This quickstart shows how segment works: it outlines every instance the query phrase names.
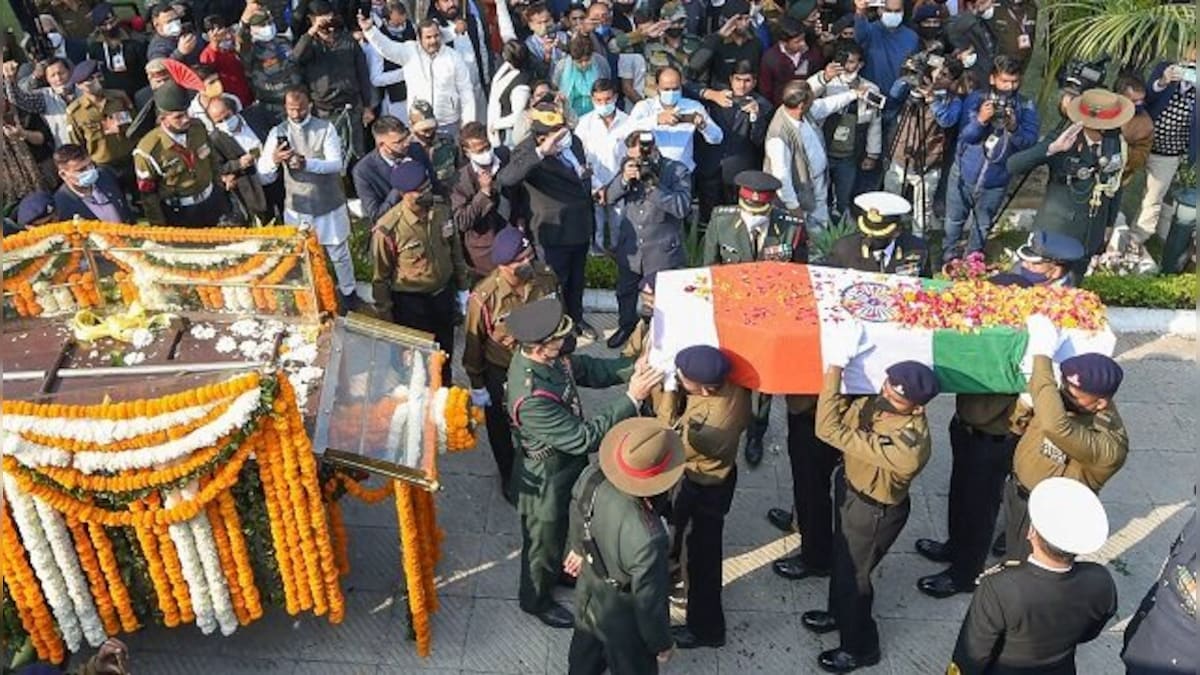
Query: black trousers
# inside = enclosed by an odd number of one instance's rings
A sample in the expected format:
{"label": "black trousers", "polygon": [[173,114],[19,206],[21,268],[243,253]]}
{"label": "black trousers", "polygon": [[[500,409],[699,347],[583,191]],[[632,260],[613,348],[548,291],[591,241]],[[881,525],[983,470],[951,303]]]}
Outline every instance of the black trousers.
{"label": "black trousers", "polygon": [[787,443],[792,477],[795,521],[801,537],[799,556],[806,566],[817,569],[829,569],[831,565],[834,523],[833,500],[831,493],[831,475],[841,456],[837,449],[818,439],[815,433],[815,415],[810,413],[788,414],[788,432]]}
{"label": "black trousers", "polygon": [[677,537],[686,531],[687,587],[687,626],[694,635],[705,640],[724,640],[726,628],[721,600],[723,551],[723,531],[724,521],[732,503],[737,479],[736,465],[723,482],[715,485],[701,485],[685,476],[681,482],[674,502],[673,517]]}
{"label": "black trousers", "polygon": [[[453,287],[449,285],[433,293],[392,292],[392,305],[393,321],[399,325],[433,334],[441,349],[449,354],[454,351],[454,325],[457,314],[457,305]],[[443,364],[442,375],[442,382],[448,387],[451,380],[451,359],[447,358]]]}
{"label": "black trousers", "polygon": [[992,536],[1003,495],[1004,483],[1011,470],[1012,458],[1018,437],[1011,434],[1000,436],[979,432],[966,425],[955,415],[948,426],[952,453],[952,469],[950,481],[948,511],[948,527],[951,561],[949,573],[960,587],[973,587],[975,580],[983,570],[992,540]]}
{"label": "black trousers", "polygon": [[162,211],[167,225],[174,227],[200,228],[216,226],[221,217],[230,212],[231,208],[227,196],[222,187],[214,184],[208,198],[197,204],[186,206],[174,206],[163,200],[162,205]]}
{"label": "black trousers", "polygon": [[507,413],[506,392],[505,386],[507,378],[506,370],[490,363],[485,365],[484,374],[484,383],[492,404],[484,409],[485,423],[492,452],[501,478],[505,486],[511,485],[515,453],[510,418]]}
{"label": "black trousers", "polygon": [[640,650],[617,648],[611,647],[590,631],[577,625],[573,632],[568,655],[568,675],[600,675],[607,670],[613,675],[655,675],[659,672],[657,655]]}
{"label": "black trousers", "polygon": [[1019,483],[1014,474],[1010,475],[1004,489],[1004,506],[1006,518],[1005,536],[1006,540],[1006,559],[1023,561],[1031,554],[1032,548],[1027,539],[1030,522],[1028,510],[1028,492]]}
{"label": "black trousers", "polygon": [[769,419],[773,395],[755,391],[751,393],[752,422],[747,430],[747,434],[756,437],[761,441],[765,436],[769,427]]}
{"label": "black trousers", "polygon": [[857,655],[871,654],[879,650],[878,628],[872,616],[873,592],[871,574],[899,535],[909,517],[910,505],[908,497],[895,506],[874,503],[849,487],[843,475],[843,467],[838,467],[833,478],[834,491],[838,502],[839,517],[834,531],[833,562],[829,590],[829,611],[835,617],[840,633],[840,648]]}
{"label": "black trousers", "polygon": [[616,296],[618,307],[618,324],[621,329],[632,329],[637,323],[639,319],[637,308],[640,288],[643,278],[642,274],[622,264],[617,264]]}
{"label": "black trousers", "polygon": [[583,318],[583,295],[585,284],[585,269],[590,243],[568,246],[547,246],[542,248],[546,264],[555,272],[562,288],[565,312],[578,324]]}

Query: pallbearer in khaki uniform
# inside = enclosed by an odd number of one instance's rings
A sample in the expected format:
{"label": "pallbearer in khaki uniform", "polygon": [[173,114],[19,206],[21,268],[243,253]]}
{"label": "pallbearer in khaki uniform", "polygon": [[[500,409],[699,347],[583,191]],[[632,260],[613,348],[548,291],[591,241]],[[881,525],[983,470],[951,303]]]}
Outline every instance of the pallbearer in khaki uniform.
{"label": "pallbearer in khaki uniform", "polygon": [[133,153],[137,187],[142,199],[144,213],[150,224],[189,227],[214,226],[229,209],[225,194],[214,182],[216,175],[216,162],[203,125],[195,124],[186,112],[190,101],[190,95],[172,81],[153,91],[159,124],[139,142]]}
{"label": "pallbearer in khaki uniform", "polygon": [[517,344],[506,328],[506,321],[513,309],[542,298],[558,298],[558,281],[552,270],[535,259],[532,244],[519,229],[508,225],[496,235],[491,252],[491,261],[497,267],[473,288],[468,302],[462,363],[471,383],[473,405],[484,406],[489,441],[500,475],[504,496],[511,504],[516,502],[510,488],[514,454],[511,426],[506,409],[505,386],[508,368]]}
{"label": "pallbearer in khaki uniform", "polygon": [[1091,353],[1071,357],[1060,364],[1063,385],[1061,389],[1055,380],[1051,358],[1060,341],[1057,328],[1045,316],[1033,315],[1027,321],[1029,341],[1026,353],[1032,357],[1032,374],[1029,379],[1029,394],[1032,399],[1033,416],[1014,453],[1013,473],[1005,489],[1006,545],[1008,559],[1023,560],[1031,551],[1027,540],[1029,494],[1041,481],[1054,476],[1064,476],[1080,481],[1096,493],[1123,465],[1128,453],[1128,435],[1113,400],[1123,378],[1122,368],[1108,356]]}
{"label": "pallbearer in khaki uniform", "polygon": [[817,437],[843,452],[843,464],[832,477],[837,510],[832,567],[827,611],[806,611],[802,616],[803,626],[817,633],[840,630],[840,646],[819,654],[819,667],[829,672],[847,672],[880,662],[879,632],[872,616],[873,588],[870,576],[906,524],[910,510],[909,485],[930,458],[930,438],[923,407],[938,393],[938,380],[930,367],[909,360],[888,367],[880,395],[851,398],[840,393],[843,367],[862,350],[862,326],[856,326],[843,337],[830,343],[833,352],[826,355],[829,366],[817,404]]}
{"label": "pallbearer in khaki uniform", "polygon": [[72,72],[72,80],[82,94],[68,105],[66,112],[72,140],[83,147],[97,166],[108,168],[116,174],[123,189],[132,192],[134,186],[132,160],[135,143],[126,133],[133,120],[133,105],[126,93],[118,90],[107,90],[103,88],[104,74],[98,62],[89,59],[78,64]]}
{"label": "pallbearer in khaki uniform", "polygon": [[727,380],[732,363],[719,349],[704,344],[682,349],[674,359],[678,374],[675,391],[665,392],[657,403],[657,417],[682,435],[687,457],[683,480],[676,494],[672,514],[677,537],[686,537],[687,581],[687,624],[673,630],[678,648],[717,647],[725,645],[726,627],[721,601],[722,577],[722,546],[724,519],[731,505],[737,480],[736,459],[742,433],[751,421],[750,391]]}

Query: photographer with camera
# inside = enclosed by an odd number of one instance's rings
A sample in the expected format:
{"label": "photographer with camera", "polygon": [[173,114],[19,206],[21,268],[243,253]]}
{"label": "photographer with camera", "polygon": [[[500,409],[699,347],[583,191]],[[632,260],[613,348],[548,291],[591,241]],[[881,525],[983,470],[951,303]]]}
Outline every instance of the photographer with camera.
{"label": "photographer with camera", "polygon": [[1170,223],[1168,219],[1162,217],[1164,199],[1184,158],[1190,166],[1197,161],[1198,125],[1196,102],[1197,71],[1196,58],[1196,46],[1191,46],[1183,60],[1176,63],[1160,62],[1152,69],[1146,94],[1146,108],[1154,122],[1154,137],[1147,165],[1147,185],[1134,234],[1142,242],[1156,234],[1165,239]]}
{"label": "photographer with camera", "polygon": [[747,60],[735,64],[729,83],[729,89],[722,92],[730,97],[730,106],[726,107],[709,101],[706,106],[716,125],[722,129],[723,137],[721,144],[700,144],[697,148],[696,190],[699,198],[699,222],[708,223],[715,206],[731,204],[736,201],[737,187],[733,179],[743,170],[758,168],[762,166],[766,133],[774,108],[766,98],[756,90],[756,80],[753,66]]}
{"label": "photographer with camera", "polygon": [[[990,89],[971,92],[964,101],[963,121],[954,163],[951,167],[947,191],[945,234],[943,245],[943,263],[968,253],[983,250],[988,235],[1003,202],[1012,175],[1006,163],[1012,154],[1030,147],[1038,140],[1039,120],[1035,105],[1019,94],[1021,80],[1020,63],[1009,57],[1001,55],[995,59],[989,79]],[[965,250],[960,243],[964,227],[968,227]]]}
{"label": "photographer with camera", "polygon": [[817,100],[842,93],[861,91],[861,97],[823,121],[823,131],[834,200],[831,214],[840,217],[848,211],[853,198],[877,182],[877,171],[882,150],[882,110],[885,99],[875,84],[859,76],[864,62],[862,48],[853,42],[841,42],[835,51],[834,58],[823,70],[807,80]]}
{"label": "photographer with camera", "polygon": [[895,84],[889,94],[891,99],[903,101],[883,180],[883,190],[898,195],[911,186],[914,212],[912,230],[915,235],[924,237],[934,228],[934,200],[946,152],[952,146],[949,135],[959,122],[962,105],[956,75],[962,71],[953,61],[927,52],[919,52],[906,63],[906,73]]}
{"label": "photographer with camera", "polygon": [[638,295],[643,277],[662,270],[682,267],[685,263],[683,223],[689,212],[691,201],[691,172],[680,162],[663,157],[656,146],[655,135],[648,131],[634,131],[625,138],[626,155],[620,173],[609,182],[605,191],[605,202],[619,207],[620,219],[615,235],[614,252],[618,270],[616,289],[619,322],[618,329],[606,342],[609,347],[615,349],[623,345],[633,333],[638,321],[637,307]]}

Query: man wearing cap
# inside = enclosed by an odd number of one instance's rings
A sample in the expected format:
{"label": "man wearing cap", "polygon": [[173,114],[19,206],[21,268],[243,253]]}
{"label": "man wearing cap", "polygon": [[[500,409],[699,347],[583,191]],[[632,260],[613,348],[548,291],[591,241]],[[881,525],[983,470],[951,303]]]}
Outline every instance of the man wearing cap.
{"label": "man wearing cap", "polygon": [[[620,33],[610,41],[613,48],[625,54],[641,52],[650,73],[655,73],[666,67],[672,67],[684,73],[692,56],[700,46],[700,39],[686,31],[688,16],[686,8],[679,0],[670,0],[661,6],[658,22],[644,24],[631,31]],[[657,96],[656,79],[652,76],[646,78],[643,94],[649,99]]]}
{"label": "man wearing cap", "polygon": [[901,221],[911,213],[911,204],[904,198],[888,192],[868,192],[857,196],[854,201],[857,227],[857,231],[844,236],[835,242],[829,254],[827,265],[863,271],[912,276],[928,277],[931,273],[928,249],[923,239],[911,234],[904,229]]}
{"label": "man wearing cap", "polygon": [[409,114],[410,126],[414,139],[424,150],[432,165],[436,182],[443,189],[447,190],[457,169],[458,153],[454,140],[438,133],[438,122],[434,115],[433,108],[429,102],[421,99],[412,99],[410,103]]}
{"label": "man wearing cap", "polygon": [[1084,247],[1080,242],[1069,235],[1058,232],[1036,230],[1031,232],[1026,242],[1016,250],[1012,272],[1020,276],[1032,285],[1073,286],[1079,281],[1071,273],[1072,266],[1085,256]]}
{"label": "man wearing cap", "polygon": [[1011,156],[1008,161],[1008,171],[1014,175],[1027,172],[1042,164],[1049,166],[1050,175],[1042,205],[1035,215],[1032,228],[1062,233],[1082,242],[1085,254],[1071,268],[1078,279],[1086,272],[1090,258],[1103,248],[1105,230],[1120,205],[1114,197],[1120,189],[1124,164],[1129,151],[1119,129],[1134,116],[1134,106],[1128,98],[1102,89],[1091,89],[1067,102],[1067,116],[1074,123],[1056,137],[1047,136],[1038,143]]}
{"label": "man wearing cap", "polygon": [[670,627],[669,600],[670,584],[667,531],[651,500],[669,491],[685,472],[685,449],[679,435],[656,420],[639,418],[621,421],[606,434],[600,444],[599,466],[586,468],[572,489],[570,515],[570,551],[563,567],[567,573],[578,578],[574,603],[581,610],[569,647],[568,670],[572,675],[599,674],[607,669],[616,674],[654,674],[671,658],[674,646]]}
{"label": "man wearing cap", "polygon": [[491,261],[496,267],[473,288],[467,306],[462,364],[471,384],[472,404],[484,407],[489,443],[497,465],[505,498],[515,504],[515,497],[510,488],[514,456],[511,425],[506,409],[504,392],[508,369],[517,345],[507,329],[507,319],[515,308],[540,299],[558,297],[558,282],[552,270],[534,258],[533,245],[520,229],[510,225],[501,230],[495,238],[491,252]]}
{"label": "man wearing cap", "polygon": [[1025,534],[1029,524],[1028,503],[1030,491],[1045,479],[1056,476],[1066,476],[1080,481],[1096,492],[1124,465],[1129,449],[1128,434],[1112,399],[1123,378],[1123,370],[1111,357],[1091,352],[1071,357],[1061,362],[1062,388],[1055,380],[1051,356],[1057,349],[1060,339],[1057,328],[1045,316],[1033,315],[1027,321],[1029,341],[1026,352],[1032,363],[1028,394],[1032,402],[1033,415],[1014,452],[1013,471],[1004,493],[1007,557],[1020,560],[1028,551]]}
{"label": "man wearing cap", "polygon": [[[807,235],[804,223],[777,204],[776,199],[781,182],[764,171],[746,170],[735,176],[735,182],[739,187],[738,206],[724,206],[715,208],[705,234],[702,265],[708,265],[769,261],[806,263],[808,254]],[[757,394],[753,397],[755,422],[747,432],[746,455],[748,462],[754,467],[762,460],[763,442],[769,423],[771,396]]]}
{"label": "man wearing cap", "polygon": [[237,43],[241,60],[257,103],[269,112],[275,122],[284,118],[284,94],[289,87],[300,84],[303,79],[292,57],[292,46],[287,38],[277,34],[276,25],[269,11],[260,4],[248,2],[237,27]]}
{"label": "man wearing cap", "polygon": [[95,29],[89,37],[86,48],[88,58],[99,62],[104,78],[105,87],[130,94],[147,85],[145,69],[147,61],[145,41],[135,37],[120,22],[112,5],[107,2],[100,2],[91,10],[90,19]]}
{"label": "man wearing cap", "polygon": [[[397,324],[432,334],[442,349],[451,352],[454,344],[454,327],[461,306],[465,306],[468,286],[467,271],[460,243],[446,206],[436,202],[424,167],[416,161],[407,160],[398,163],[392,170],[391,185],[401,196],[400,202],[387,211],[375,224],[372,232],[371,251],[373,262],[373,294],[376,312],[380,317],[389,318]],[[443,381],[450,382],[451,368],[448,358],[443,365]]]}
{"label": "man wearing cap", "polygon": [[665,391],[656,403],[658,419],[682,435],[686,456],[684,478],[675,497],[672,513],[676,537],[682,541],[686,534],[687,622],[673,631],[676,644],[681,649],[724,646],[726,636],[725,619],[721,603],[722,573],[722,535],[725,516],[729,511],[737,481],[736,459],[741,437],[751,420],[750,391],[727,380],[732,363],[719,349],[705,344],[682,349],[676,356],[677,382],[674,391]]}
{"label": "man wearing cap", "polygon": [[215,182],[217,174],[216,160],[210,146],[203,125],[193,123],[187,112],[190,96],[180,87],[172,82],[163,85],[154,91],[154,100],[159,124],[139,142],[133,153],[136,182],[146,218],[150,224],[189,227],[213,226],[228,209],[225,193]]}
{"label": "man wearing cap", "polygon": [[691,208],[691,174],[682,163],[664,157],[658,152],[653,133],[646,131],[633,131],[624,140],[626,158],[622,161],[622,171],[606,186],[605,203],[617,207],[620,217],[615,235],[613,253],[616,259],[618,275],[616,289],[618,308],[618,330],[606,341],[609,348],[620,348],[633,333],[637,323],[637,297],[643,275],[663,270],[683,267],[687,261],[684,246],[684,221]]}
{"label": "man wearing cap", "polygon": [[749,61],[755,69],[759,68],[763,44],[756,39],[755,31],[750,18],[750,4],[745,0],[726,0],[719,8],[712,6],[713,12],[719,12],[721,25],[718,31],[705,36],[689,62],[688,69],[692,81],[704,88],[700,90],[700,98],[708,101],[713,92],[708,87],[717,87],[728,81],[734,65],[743,60]]}
{"label": "man wearing cap", "polygon": [[510,161],[496,176],[502,188],[524,187],[528,192],[531,215],[530,226],[545,261],[555,272],[563,289],[563,305],[574,323],[576,332],[595,341],[600,334],[583,320],[583,298],[585,266],[595,227],[594,200],[591,185],[592,170],[587,164],[583,144],[566,125],[561,112],[552,104],[540,103],[531,112],[531,134],[513,149]]}
{"label": "man wearing cap", "polygon": [[[545,298],[515,308],[508,317],[507,331],[520,346],[508,369],[506,406],[511,417],[515,441],[523,456],[514,474],[523,539],[519,591],[519,607],[553,628],[569,628],[574,622],[571,612],[553,599],[552,591],[559,578],[564,559],[571,488],[588,462],[588,454],[596,451],[602,438],[617,421],[637,415],[638,406],[662,380],[662,373],[627,358],[603,359],[564,353],[564,344],[573,334],[573,322],[557,299]],[[590,419],[584,419],[578,386],[601,388],[612,386],[628,380],[627,394],[618,397]]]}
{"label": "man wearing cap", "polygon": [[880,662],[879,632],[872,616],[873,590],[871,575],[907,522],[910,510],[909,487],[930,457],[930,439],[924,406],[938,394],[938,379],[930,367],[914,361],[902,361],[889,367],[879,395],[852,398],[841,393],[843,369],[866,348],[862,325],[853,324],[840,339],[829,342],[833,352],[826,355],[828,367],[816,407],[817,437],[843,452],[843,464],[835,470],[832,480],[837,511],[827,609],[804,612],[801,623],[816,634],[840,630],[840,645],[817,656],[820,667],[828,672],[848,672]]}
{"label": "man wearing cap", "polygon": [[1108,520],[1101,502],[1091,490],[1071,478],[1057,477],[1042,481],[1029,496],[1030,523],[1027,539],[1031,553],[1022,561],[1012,560],[984,572],[961,628],[947,673],[970,675],[989,673],[1075,673],[1075,647],[1096,638],[1117,612],[1117,591],[1112,577],[1103,564],[1077,561],[1075,556],[1089,554],[1101,549],[1108,535]]}
{"label": "man wearing cap", "polygon": [[17,207],[15,215],[16,223],[20,229],[26,229],[58,221],[53,196],[48,191],[40,190],[29,194],[22,198]]}
{"label": "man wearing cap", "polygon": [[96,165],[109,169],[120,179],[123,188],[132,192],[134,187],[132,156],[135,143],[126,132],[133,121],[134,112],[132,103],[124,91],[104,90],[104,78],[99,62],[88,59],[77,65],[72,74],[72,83],[78,87],[80,95],[68,105],[66,112],[72,142],[83,147]]}

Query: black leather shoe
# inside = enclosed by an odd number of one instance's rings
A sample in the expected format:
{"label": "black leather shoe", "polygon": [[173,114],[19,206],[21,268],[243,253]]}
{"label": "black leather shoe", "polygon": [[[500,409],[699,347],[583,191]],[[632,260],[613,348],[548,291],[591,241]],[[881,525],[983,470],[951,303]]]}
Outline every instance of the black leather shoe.
{"label": "black leather shoe", "polygon": [[941,542],[933,539],[921,538],[916,541],[916,551],[925,558],[933,562],[944,563],[950,563],[951,550],[947,542]]}
{"label": "black leather shoe", "polygon": [[856,655],[839,648],[819,653],[818,662],[821,668],[827,672],[840,673],[847,673],[865,667],[871,666],[879,663],[882,657],[878,651],[865,655]]}
{"label": "black leather shoe", "polygon": [[804,563],[799,555],[794,555],[774,561],[772,564],[773,571],[778,575],[787,579],[794,580],[799,580],[811,577],[828,577],[831,571],[827,569],[818,569],[810,567]]}
{"label": "black leather shoe", "polygon": [[634,327],[620,327],[606,341],[607,346],[612,349],[617,349],[626,343],[634,331]]}
{"label": "black leather shoe", "polygon": [[752,467],[756,467],[761,463],[764,453],[763,438],[755,434],[750,434],[747,438],[745,449],[745,457],[748,464]]}
{"label": "black leather shoe", "polygon": [[576,333],[578,336],[586,338],[593,341],[599,340],[600,336],[599,332],[582,318],[576,325]]}
{"label": "black leather shoe", "polygon": [[724,637],[716,639],[703,639],[695,635],[685,626],[672,626],[671,631],[675,644],[678,649],[691,649],[701,647],[719,648],[725,646],[725,641]]}
{"label": "black leather shoe", "polygon": [[997,557],[1004,557],[1007,552],[1005,533],[1001,533],[994,541],[991,547],[991,553]]}
{"label": "black leather shoe", "polygon": [[956,594],[973,592],[973,588],[961,586],[953,579],[946,570],[938,574],[922,577],[918,580],[917,585],[918,590],[929,596],[940,599],[948,598]]}
{"label": "black leather shoe", "polygon": [[547,609],[535,614],[536,618],[546,625],[552,628],[565,629],[573,628],[574,624],[574,619],[572,613],[565,607],[558,603],[553,603]]}
{"label": "black leather shoe", "polygon": [[818,610],[803,612],[801,619],[804,627],[813,632],[819,634],[831,632],[837,629],[836,621],[832,614],[826,611]]}
{"label": "black leather shoe", "polygon": [[776,528],[786,533],[790,533],[796,531],[791,511],[779,508],[771,508],[768,512],[767,517],[768,521]]}
{"label": "black leather shoe", "polygon": [[339,307],[337,313],[340,316],[345,316],[350,312],[357,311],[360,306],[360,300],[356,291],[349,293],[339,293],[340,297]]}

